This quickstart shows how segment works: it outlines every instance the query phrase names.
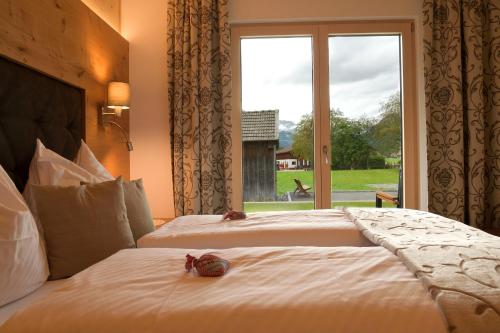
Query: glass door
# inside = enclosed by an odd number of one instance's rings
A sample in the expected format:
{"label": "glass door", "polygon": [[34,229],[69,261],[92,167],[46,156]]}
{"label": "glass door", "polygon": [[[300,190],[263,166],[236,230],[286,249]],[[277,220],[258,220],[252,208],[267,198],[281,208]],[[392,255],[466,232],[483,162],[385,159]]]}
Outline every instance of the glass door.
{"label": "glass door", "polygon": [[310,35],[293,37],[257,37],[241,39],[241,131],[244,210],[248,212],[265,211],[280,211],[313,209],[315,193],[314,184],[314,148],[313,103],[313,40]]}
{"label": "glass door", "polygon": [[[389,22],[339,22],[333,23],[274,25],[238,25],[232,27],[233,85],[232,95],[233,155],[233,208],[250,212],[319,209],[343,206],[376,207],[378,191],[385,200],[384,207],[404,206],[408,208],[419,208],[418,119],[415,104],[415,70],[413,24],[409,21]],[[405,188],[412,189],[403,194]]]}
{"label": "glass door", "polygon": [[403,192],[402,186],[399,182],[402,158],[401,65],[401,36],[397,34],[389,35],[342,35],[328,36],[329,68],[330,121],[331,167],[331,207],[374,207],[378,196],[384,207],[396,207]]}

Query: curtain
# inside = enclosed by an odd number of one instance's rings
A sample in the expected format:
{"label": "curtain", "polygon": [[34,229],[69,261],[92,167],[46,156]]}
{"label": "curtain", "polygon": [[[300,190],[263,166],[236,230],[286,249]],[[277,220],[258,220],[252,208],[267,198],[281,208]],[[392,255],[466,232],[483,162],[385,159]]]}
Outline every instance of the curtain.
{"label": "curtain", "polygon": [[465,222],[480,228],[500,226],[500,51],[499,0],[424,0],[425,89],[426,93],[428,177],[429,210],[438,214]]}
{"label": "curtain", "polygon": [[167,44],[168,88],[172,157],[174,197],[176,215],[199,214],[218,214],[231,207],[232,180],[231,171],[231,88],[230,33],[228,21],[228,0],[168,0],[168,23]]}

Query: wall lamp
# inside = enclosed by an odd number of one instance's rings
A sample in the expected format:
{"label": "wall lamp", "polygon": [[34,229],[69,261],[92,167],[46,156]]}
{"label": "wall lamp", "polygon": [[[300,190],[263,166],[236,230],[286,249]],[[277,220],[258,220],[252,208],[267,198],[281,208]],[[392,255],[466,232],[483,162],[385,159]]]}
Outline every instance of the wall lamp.
{"label": "wall lamp", "polygon": [[126,141],[128,151],[133,151],[133,146],[129,134],[117,121],[122,115],[122,111],[130,109],[130,88],[128,83],[120,82],[111,82],[108,84],[107,99],[107,105],[101,107],[101,119],[103,125],[113,125],[120,129]]}

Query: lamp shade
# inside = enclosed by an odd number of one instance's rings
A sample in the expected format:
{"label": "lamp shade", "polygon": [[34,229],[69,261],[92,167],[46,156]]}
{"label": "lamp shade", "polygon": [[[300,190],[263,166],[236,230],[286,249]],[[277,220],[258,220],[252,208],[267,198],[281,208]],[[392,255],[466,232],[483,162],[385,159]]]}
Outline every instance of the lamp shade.
{"label": "lamp shade", "polygon": [[108,108],[127,109],[129,108],[130,98],[130,88],[128,83],[120,82],[110,82],[108,85]]}

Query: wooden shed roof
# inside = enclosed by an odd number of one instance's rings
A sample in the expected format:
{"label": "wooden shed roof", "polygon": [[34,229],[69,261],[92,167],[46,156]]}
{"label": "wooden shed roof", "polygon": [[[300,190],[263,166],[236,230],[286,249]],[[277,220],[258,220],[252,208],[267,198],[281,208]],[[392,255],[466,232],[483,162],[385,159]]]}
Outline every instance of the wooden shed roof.
{"label": "wooden shed roof", "polygon": [[242,142],[259,141],[272,141],[279,140],[279,110],[263,110],[261,111],[246,111],[242,112],[241,122],[242,130]]}

